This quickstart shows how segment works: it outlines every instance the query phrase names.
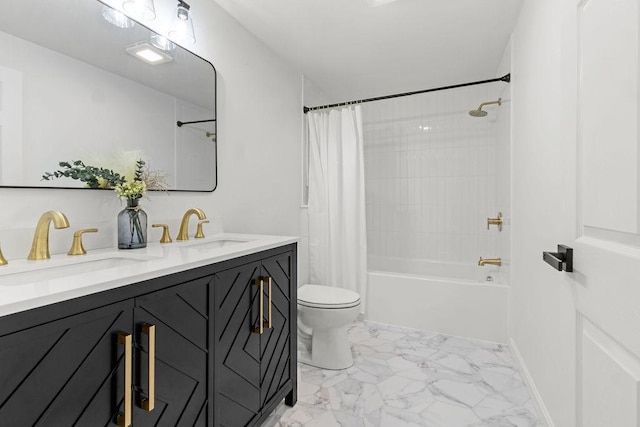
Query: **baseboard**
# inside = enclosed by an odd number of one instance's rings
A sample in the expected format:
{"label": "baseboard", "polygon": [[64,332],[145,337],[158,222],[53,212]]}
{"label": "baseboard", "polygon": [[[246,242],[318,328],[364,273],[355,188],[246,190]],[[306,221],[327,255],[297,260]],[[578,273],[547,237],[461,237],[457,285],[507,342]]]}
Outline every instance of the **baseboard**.
{"label": "baseboard", "polygon": [[515,342],[512,338],[509,338],[509,347],[522,374],[524,382],[534,405],[540,417],[541,415],[543,419],[542,421],[546,423],[545,425],[549,427],[555,427],[550,415],[536,387],[532,377],[527,368]]}

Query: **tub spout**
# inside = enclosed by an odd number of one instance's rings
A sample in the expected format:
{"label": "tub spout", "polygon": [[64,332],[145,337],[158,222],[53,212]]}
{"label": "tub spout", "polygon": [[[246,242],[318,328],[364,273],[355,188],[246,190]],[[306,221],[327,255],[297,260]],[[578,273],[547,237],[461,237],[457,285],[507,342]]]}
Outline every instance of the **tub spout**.
{"label": "tub spout", "polygon": [[481,256],[478,262],[478,266],[492,265],[501,266],[502,262],[501,263],[501,258],[491,258],[483,259]]}

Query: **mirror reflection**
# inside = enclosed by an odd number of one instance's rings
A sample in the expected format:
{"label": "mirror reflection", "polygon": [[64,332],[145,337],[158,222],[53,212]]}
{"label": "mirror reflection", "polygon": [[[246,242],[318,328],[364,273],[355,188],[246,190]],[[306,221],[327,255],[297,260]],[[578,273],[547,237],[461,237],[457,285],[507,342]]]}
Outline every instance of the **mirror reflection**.
{"label": "mirror reflection", "polygon": [[95,0],[20,0],[3,9],[0,19],[0,186],[82,188],[86,184],[66,178],[49,181],[40,180],[44,172],[57,170],[59,161],[82,160],[85,164],[119,170],[142,158],[151,169],[164,172],[169,190],[212,191],[216,188],[216,71],[210,63],[128,18],[110,19],[110,8]]}

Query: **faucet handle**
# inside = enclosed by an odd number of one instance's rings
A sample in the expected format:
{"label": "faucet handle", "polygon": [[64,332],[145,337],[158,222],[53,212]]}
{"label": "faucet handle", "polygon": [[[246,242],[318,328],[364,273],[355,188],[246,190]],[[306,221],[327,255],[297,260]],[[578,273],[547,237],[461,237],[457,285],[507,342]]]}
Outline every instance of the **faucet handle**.
{"label": "faucet handle", "polygon": [[487,218],[487,230],[489,230],[491,224],[492,225],[497,225],[498,231],[502,231],[503,223],[502,212],[498,212],[498,214],[496,218]]}
{"label": "faucet handle", "polygon": [[3,255],[1,249],[0,250],[0,266],[3,265],[7,265],[8,263],[8,262]]}
{"label": "faucet handle", "polygon": [[194,238],[204,238],[205,236],[203,232],[203,225],[204,223],[208,223],[211,221],[207,219],[203,219],[205,220],[199,220],[197,226],[197,230],[195,235]]}
{"label": "faucet handle", "polygon": [[172,240],[169,233],[169,225],[167,224],[152,224],[152,227],[156,228],[161,227],[163,228],[163,233],[161,238],[160,243],[170,243],[173,241]]}
{"label": "faucet handle", "polygon": [[90,229],[82,229],[75,232],[73,238],[72,246],[67,254],[72,256],[79,255],[83,255],[87,253],[84,247],[83,248],[82,235],[84,233],[94,233],[100,231],[96,228],[92,228]]}

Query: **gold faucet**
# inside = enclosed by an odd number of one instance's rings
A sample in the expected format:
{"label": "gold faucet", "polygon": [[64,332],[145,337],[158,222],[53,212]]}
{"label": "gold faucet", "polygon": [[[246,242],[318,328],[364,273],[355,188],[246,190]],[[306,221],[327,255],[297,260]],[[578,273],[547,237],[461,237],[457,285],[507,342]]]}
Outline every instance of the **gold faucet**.
{"label": "gold faucet", "polygon": [[492,225],[497,225],[498,231],[502,231],[503,224],[503,220],[502,213],[498,211],[498,214],[496,218],[487,218],[487,230],[489,230],[491,224]]}
{"label": "gold faucet", "polygon": [[83,233],[93,233],[98,232],[98,228],[92,228],[90,229],[82,229],[75,232],[73,237],[72,246],[67,254],[71,256],[84,255],[87,253],[83,245],[82,237]]}
{"label": "gold faucet", "polygon": [[187,210],[183,216],[178,234],[175,240],[188,240],[188,226],[191,215],[196,214],[199,220],[203,220],[207,219],[205,212],[198,208],[192,208]]}
{"label": "gold faucet", "polygon": [[49,247],[49,227],[51,222],[53,222],[55,229],[68,228],[69,224],[68,220],[64,214],[58,211],[46,211],[40,218],[36,227],[31,249],[27,259],[30,260],[42,260],[50,258]]}
{"label": "gold faucet", "polygon": [[3,255],[1,249],[0,251],[0,266],[9,264],[8,263],[8,262],[4,256]]}
{"label": "gold faucet", "polygon": [[195,233],[194,238],[205,238],[205,236],[203,232],[203,224],[211,222],[207,219],[204,220],[200,220],[198,221],[196,235]]}
{"label": "gold faucet", "polygon": [[502,263],[501,258],[491,258],[483,259],[481,256],[478,262],[479,267],[480,266],[491,265],[501,266]]}
{"label": "gold faucet", "polygon": [[160,243],[171,243],[172,241],[169,231],[169,225],[167,224],[154,224],[151,226],[155,228],[162,227],[163,229],[163,233],[161,238]]}

